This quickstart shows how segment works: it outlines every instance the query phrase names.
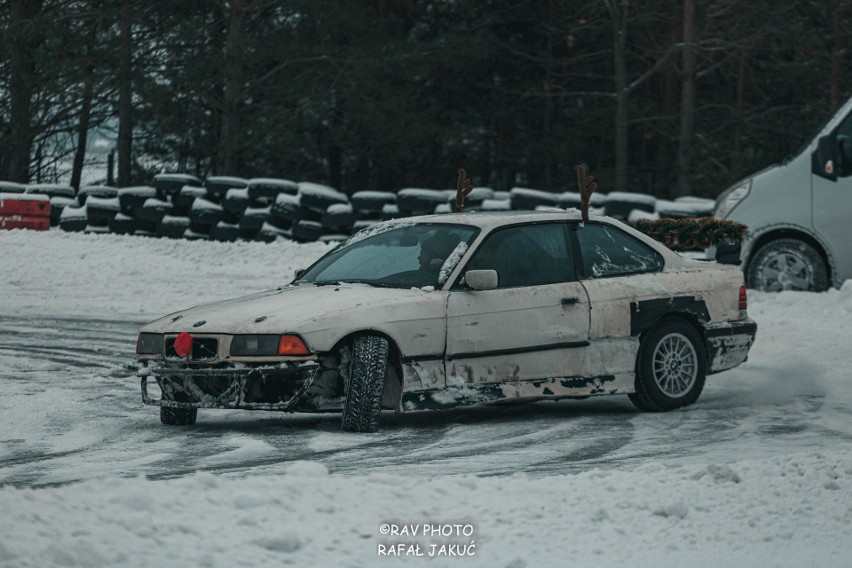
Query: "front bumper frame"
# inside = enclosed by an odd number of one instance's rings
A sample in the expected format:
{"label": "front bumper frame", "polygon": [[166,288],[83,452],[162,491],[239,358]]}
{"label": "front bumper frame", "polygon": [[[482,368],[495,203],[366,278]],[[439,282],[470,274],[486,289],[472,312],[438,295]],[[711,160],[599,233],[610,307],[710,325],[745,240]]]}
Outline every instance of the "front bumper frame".
{"label": "front bumper frame", "polygon": [[[207,408],[286,411],[293,409],[300,401],[319,373],[320,365],[313,361],[295,364],[283,364],[253,367],[199,368],[176,367],[160,363],[151,364],[139,370],[137,374],[141,379],[142,398],[145,405],[175,408]],[[148,381],[154,377],[164,395],[157,399],[148,393]],[[265,393],[268,399],[260,401]],[[268,386],[264,394],[262,386]]]}

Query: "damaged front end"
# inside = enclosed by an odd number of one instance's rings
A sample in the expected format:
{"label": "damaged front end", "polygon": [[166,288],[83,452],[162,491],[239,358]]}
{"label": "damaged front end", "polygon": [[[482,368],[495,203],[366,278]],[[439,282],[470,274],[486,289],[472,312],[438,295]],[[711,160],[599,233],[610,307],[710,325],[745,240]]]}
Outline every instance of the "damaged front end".
{"label": "damaged front end", "polygon": [[[181,365],[170,363],[148,362],[136,373],[140,377],[143,402],[148,405],[178,408],[208,408],[287,411],[296,407],[315,380],[320,367],[316,361],[295,361],[253,366],[239,365],[204,367],[189,364]],[[159,393],[150,392],[152,378]]]}

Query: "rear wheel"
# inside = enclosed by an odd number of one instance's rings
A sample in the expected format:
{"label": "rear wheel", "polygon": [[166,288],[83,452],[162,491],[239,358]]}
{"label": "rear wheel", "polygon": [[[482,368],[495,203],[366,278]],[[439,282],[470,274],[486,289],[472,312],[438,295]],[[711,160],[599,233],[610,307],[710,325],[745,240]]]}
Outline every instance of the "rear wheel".
{"label": "rear wheel", "polygon": [[160,408],[160,419],[163,424],[172,425],[192,425],[196,423],[197,415],[197,408],[177,408],[162,406]]}
{"label": "rear wheel", "polygon": [[358,432],[374,432],[378,430],[378,426],[387,369],[389,344],[387,340],[380,336],[365,335],[356,337],[353,343],[346,394],[342,417],[342,430]]}
{"label": "rear wheel", "polygon": [[666,319],[653,328],[644,339],[640,347],[635,384],[636,392],[629,395],[630,399],[640,410],[656,412],[671,410],[690,405],[698,399],[705,383],[706,367],[706,356],[700,336],[694,327],[685,321],[677,319]]}
{"label": "rear wheel", "polygon": [[763,291],[776,292],[785,290],[822,292],[829,287],[828,272],[825,261],[816,249],[803,241],[791,238],[784,238],[771,241],[760,247],[750,261],[746,274],[746,281],[749,288]]}

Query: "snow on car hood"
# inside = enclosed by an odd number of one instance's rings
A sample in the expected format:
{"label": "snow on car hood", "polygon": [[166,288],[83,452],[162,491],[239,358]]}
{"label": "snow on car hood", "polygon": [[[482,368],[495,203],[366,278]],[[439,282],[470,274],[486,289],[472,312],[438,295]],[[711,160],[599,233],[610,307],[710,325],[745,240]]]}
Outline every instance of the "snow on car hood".
{"label": "snow on car hood", "polygon": [[371,312],[371,317],[375,322],[411,317],[407,305],[413,308],[427,295],[442,294],[418,289],[402,289],[374,287],[364,284],[345,284],[317,286],[310,284],[300,284],[223,301],[202,305],[174,313],[154,321],[143,327],[141,332],[164,333],[177,333],[183,331],[198,333],[271,333],[315,331],[332,325],[340,325],[339,318],[357,313]]}

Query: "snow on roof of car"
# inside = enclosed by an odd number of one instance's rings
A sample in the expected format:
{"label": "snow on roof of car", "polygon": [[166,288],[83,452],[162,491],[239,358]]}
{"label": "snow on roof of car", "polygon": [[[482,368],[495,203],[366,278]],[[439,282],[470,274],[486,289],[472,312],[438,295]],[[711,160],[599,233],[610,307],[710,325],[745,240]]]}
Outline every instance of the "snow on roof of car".
{"label": "snow on roof of car", "polygon": [[[558,210],[548,211],[474,211],[458,213],[450,213],[418,216],[405,218],[408,223],[448,223],[470,225],[485,229],[511,224],[550,220],[562,220],[581,221],[580,211],[576,209]],[[386,221],[390,223],[400,220]],[[592,218],[599,218],[593,215]]]}

